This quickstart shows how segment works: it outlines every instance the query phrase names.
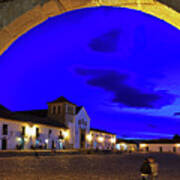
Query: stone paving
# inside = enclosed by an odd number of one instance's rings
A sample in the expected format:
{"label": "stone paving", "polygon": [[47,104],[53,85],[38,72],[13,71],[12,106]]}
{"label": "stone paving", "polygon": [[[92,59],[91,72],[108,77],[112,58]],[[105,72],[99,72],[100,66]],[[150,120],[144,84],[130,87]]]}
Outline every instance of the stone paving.
{"label": "stone paving", "polygon": [[[92,154],[88,155],[84,154],[68,155],[58,155],[54,156],[41,156],[37,157],[33,156],[17,157],[0,157],[0,179],[3,180],[53,180],[59,179],[58,180],[97,180],[140,180],[139,169],[142,162],[144,158],[148,156],[148,154],[109,154],[105,155],[101,154]],[[158,161],[160,165],[160,175],[159,180],[180,180],[180,173],[179,169],[180,165],[180,155],[159,153],[160,154],[152,154]]]}

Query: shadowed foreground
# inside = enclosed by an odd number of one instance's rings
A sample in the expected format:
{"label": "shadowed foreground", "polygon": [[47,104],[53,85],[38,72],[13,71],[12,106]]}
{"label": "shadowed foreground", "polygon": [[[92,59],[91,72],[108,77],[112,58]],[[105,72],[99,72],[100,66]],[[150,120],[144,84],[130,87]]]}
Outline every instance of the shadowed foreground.
{"label": "shadowed foreground", "polygon": [[[81,180],[79,179],[94,180],[139,180],[139,168],[143,160],[148,155],[142,154],[134,154],[130,155],[122,154],[124,155],[116,154],[111,155],[68,155],[46,156],[41,156],[38,158],[30,156],[22,157],[12,157],[0,158],[0,179],[3,180],[45,180],[43,179],[52,180],[58,179],[65,180]],[[156,157],[160,165],[160,180],[180,180],[180,173],[179,169],[180,165],[180,155],[170,154],[153,154],[154,157]]]}

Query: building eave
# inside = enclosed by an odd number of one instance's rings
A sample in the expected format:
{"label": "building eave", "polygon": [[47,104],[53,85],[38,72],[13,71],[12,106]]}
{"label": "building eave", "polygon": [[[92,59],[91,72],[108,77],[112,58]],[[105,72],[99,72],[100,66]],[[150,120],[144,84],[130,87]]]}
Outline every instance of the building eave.
{"label": "building eave", "polygon": [[33,122],[29,120],[30,121],[24,120],[19,120],[15,118],[10,118],[0,117],[0,122],[1,120],[5,121],[9,121],[14,123],[27,124],[39,125],[44,126],[51,128],[67,129],[70,129],[68,128],[64,126],[64,127],[60,125],[52,125],[44,123],[37,122]]}
{"label": "building eave", "polygon": [[92,128],[90,128],[90,131],[95,132],[107,134],[116,136],[116,134],[103,130]]}

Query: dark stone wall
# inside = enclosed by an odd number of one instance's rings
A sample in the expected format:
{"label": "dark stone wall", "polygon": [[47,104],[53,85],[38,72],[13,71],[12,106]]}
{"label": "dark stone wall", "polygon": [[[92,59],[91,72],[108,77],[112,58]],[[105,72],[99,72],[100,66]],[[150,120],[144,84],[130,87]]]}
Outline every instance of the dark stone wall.
{"label": "dark stone wall", "polygon": [[[12,22],[14,20],[18,17],[22,15],[29,10],[34,9],[32,8],[38,5],[43,5],[49,1],[52,1],[50,0],[0,0],[0,29],[1,29]],[[180,12],[180,0],[156,0],[158,1],[164,4],[165,4],[179,12]],[[59,2],[61,1],[64,3],[62,4],[67,4],[71,2],[71,3],[73,2],[74,4],[80,1],[84,3],[85,3],[91,0],[54,0]]]}
{"label": "dark stone wall", "polygon": [[167,5],[168,6],[179,12],[180,12],[180,0],[157,0],[160,2]]}
{"label": "dark stone wall", "polygon": [[25,13],[26,11],[30,10],[34,7],[39,4],[42,5],[48,1],[50,0],[0,0],[0,29],[5,26],[12,22],[14,20],[18,17]]}

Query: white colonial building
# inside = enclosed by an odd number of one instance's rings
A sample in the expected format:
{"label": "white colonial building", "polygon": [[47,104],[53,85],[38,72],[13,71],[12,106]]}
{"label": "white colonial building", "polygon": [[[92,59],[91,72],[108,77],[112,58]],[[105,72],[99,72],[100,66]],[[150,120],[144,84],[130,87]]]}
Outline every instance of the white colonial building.
{"label": "white colonial building", "polygon": [[117,139],[116,146],[116,150],[121,151],[129,151],[133,152],[134,151],[138,151],[146,153],[157,152],[163,152],[168,153],[166,152],[176,153],[180,153],[180,140],[167,139],[163,139],[147,140],[129,140]]}
{"label": "white colonial building", "polygon": [[32,148],[49,149],[71,149],[73,148],[78,149],[82,148],[84,149],[88,148],[95,149],[113,149],[115,145],[116,141],[116,135],[108,132],[92,129],[90,127],[90,118],[87,113],[83,106],[78,106],[69,101],[65,97],[61,97],[53,101],[48,103],[48,110],[37,110],[16,112],[12,112],[0,105],[0,149],[4,150],[9,149],[28,149]]}
{"label": "white colonial building", "polygon": [[143,152],[169,152],[180,153],[180,141],[178,140],[179,141],[175,140],[162,139],[158,140],[150,140],[142,141],[139,145],[139,150]]}
{"label": "white colonial building", "polygon": [[138,143],[136,141],[132,140],[117,139],[116,144],[116,150],[121,151],[125,151],[132,152],[137,151],[137,147]]}

